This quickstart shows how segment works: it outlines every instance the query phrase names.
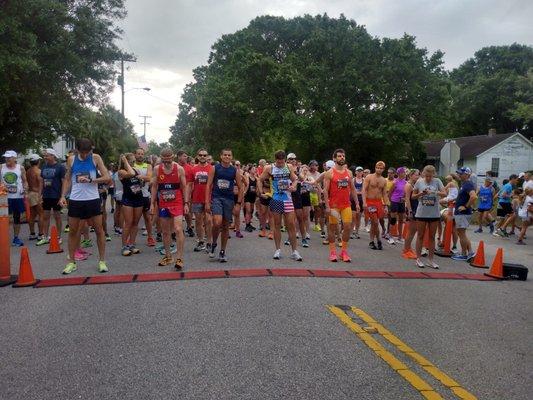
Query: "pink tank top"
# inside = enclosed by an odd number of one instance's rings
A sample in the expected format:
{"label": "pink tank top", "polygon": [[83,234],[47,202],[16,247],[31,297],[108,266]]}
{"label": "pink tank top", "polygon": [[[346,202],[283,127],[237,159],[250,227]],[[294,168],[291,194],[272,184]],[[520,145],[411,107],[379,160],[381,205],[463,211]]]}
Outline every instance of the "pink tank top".
{"label": "pink tank top", "polygon": [[391,201],[396,203],[403,202],[404,200],[404,189],[407,182],[405,179],[399,180],[401,179],[396,179],[394,182],[395,186],[394,190],[391,196]]}

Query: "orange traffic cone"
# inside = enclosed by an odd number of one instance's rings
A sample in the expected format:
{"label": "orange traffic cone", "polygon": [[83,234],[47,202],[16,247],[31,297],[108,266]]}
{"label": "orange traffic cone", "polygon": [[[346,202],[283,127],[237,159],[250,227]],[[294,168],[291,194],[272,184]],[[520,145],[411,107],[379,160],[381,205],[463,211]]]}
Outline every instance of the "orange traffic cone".
{"label": "orange traffic cone", "polygon": [[21,249],[20,264],[19,273],[17,282],[12,287],[18,287],[33,286],[37,281],[34,277],[30,260],[27,247],[22,247]]}
{"label": "orange traffic cone", "polygon": [[64,251],[61,249],[58,236],[57,228],[54,224],[51,229],[51,234],[50,239],[49,248],[47,251],[48,254],[60,253]]}
{"label": "orange traffic cone", "polygon": [[503,274],[503,250],[502,248],[498,248],[497,252],[489,272],[488,273],[484,273],[484,275],[495,278],[499,279],[503,279],[505,278]]}
{"label": "orange traffic cone", "polygon": [[436,250],[435,252],[438,256],[445,257],[452,257],[451,246],[453,230],[453,220],[447,220],[446,222],[444,236],[444,246],[442,250]]}
{"label": "orange traffic cone", "polygon": [[481,268],[489,268],[486,264],[484,250],[484,242],[480,241],[474,258],[470,265],[474,267]]}

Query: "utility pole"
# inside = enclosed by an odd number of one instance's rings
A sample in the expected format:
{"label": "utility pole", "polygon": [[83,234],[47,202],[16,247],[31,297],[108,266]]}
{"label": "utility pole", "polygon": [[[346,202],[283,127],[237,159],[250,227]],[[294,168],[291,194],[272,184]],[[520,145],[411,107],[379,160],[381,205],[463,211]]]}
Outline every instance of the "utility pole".
{"label": "utility pole", "polygon": [[139,117],[143,118],[143,122],[141,122],[141,125],[145,126],[144,127],[143,131],[143,135],[146,141],[146,126],[150,124],[147,120],[148,118],[152,118],[151,116],[147,115],[140,115]]}
{"label": "utility pole", "polygon": [[125,88],[124,67],[124,62],[135,62],[137,61],[133,58],[125,59],[124,58],[123,56],[120,61],[121,63],[121,72],[119,77],[118,78],[118,84],[121,88],[121,112],[123,119],[123,125],[124,127],[125,115]]}

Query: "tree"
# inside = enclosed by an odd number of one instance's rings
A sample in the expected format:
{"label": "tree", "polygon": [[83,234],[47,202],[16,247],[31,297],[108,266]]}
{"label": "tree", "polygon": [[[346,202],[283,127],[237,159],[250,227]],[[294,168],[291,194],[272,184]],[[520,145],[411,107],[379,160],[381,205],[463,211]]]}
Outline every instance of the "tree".
{"label": "tree", "polygon": [[123,0],[8,0],[2,2],[0,17],[0,111],[0,150],[16,143],[17,150],[21,151],[53,140],[56,134],[71,134],[81,127],[71,125],[80,118],[71,116],[86,107],[102,107],[115,77],[114,63],[124,57],[132,57],[120,50],[115,43],[122,33],[115,22],[125,17]]}
{"label": "tree", "polygon": [[483,48],[476,52],[473,57],[451,72],[451,78],[454,84],[453,93],[455,117],[455,130],[458,135],[471,135],[484,133],[490,128],[495,128],[499,133],[519,131],[530,136],[533,132],[531,113],[530,109],[533,98],[533,85],[528,73],[533,67],[533,50],[531,46],[515,44],[508,46],[492,46]]}
{"label": "tree", "polygon": [[407,35],[399,39],[380,39],[371,37],[363,27],[348,19],[306,15],[292,19],[266,16],[256,18],[244,29],[229,35],[225,35],[214,44],[207,65],[194,69],[194,81],[186,87],[172,131],[171,144],[189,149],[207,145],[213,155],[223,147],[230,146],[242,161],[249,161],[271,156],[275,150],[282,148],[295,152],[302,159],[329,158],[336,147],[346,148],[351,162],[370,163],[382,158],[395,163],[417,163],[425,158],[419,143],[425,136],[449,129],[450,86],[442,66],[442,52],[430,54],[416,46],[415,38]]}

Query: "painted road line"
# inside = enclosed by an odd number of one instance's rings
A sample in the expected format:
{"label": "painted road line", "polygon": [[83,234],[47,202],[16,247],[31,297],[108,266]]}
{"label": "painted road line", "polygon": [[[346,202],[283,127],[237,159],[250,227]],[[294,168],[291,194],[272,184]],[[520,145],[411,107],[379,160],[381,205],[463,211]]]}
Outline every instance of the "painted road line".
{"label": "painted road line", "polygon": [[334,315],[349,329],[383,360],[395,371],[417,390],[424,398],[433,400],[442,399],[444,398],[434,390],[430,385],[414,372],[409,369],[407,365],[402,362],[380,344],[377,340],[373,339],[371,334],[367,333],[362,326],[358,324],[344,311],[337,306],[328,305],[327,308]]}
{"label": "painted road line", "polygon": [[476,397],[463,388],[462,388],[460,384],[440,370],[433,364],[406,344],[368,314],[359,308],[354,307],[350,307],[351,311],[359,318],[371,327],[376,329],[377,333],[403,353],[412,359],[428,373],[452,391],[459,399],[476,399]]}

